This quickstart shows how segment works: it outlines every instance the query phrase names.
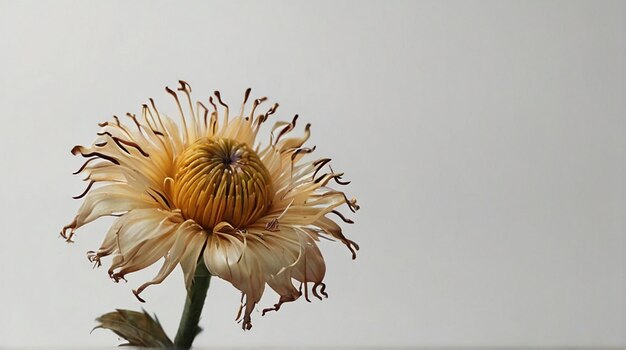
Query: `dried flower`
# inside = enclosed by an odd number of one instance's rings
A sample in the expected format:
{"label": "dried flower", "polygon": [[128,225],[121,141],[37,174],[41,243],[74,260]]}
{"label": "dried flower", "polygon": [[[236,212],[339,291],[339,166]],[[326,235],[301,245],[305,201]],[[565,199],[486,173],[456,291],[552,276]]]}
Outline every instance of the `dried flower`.
{"label": "dried flower", "polygon": [[[344,193],[328,186],[331,181],[344,185],[341,173],[321,171],[331,160],[326,158],[305,162],[301,159],[316,149],[303,146],[310,134],[310,125],[306,125],[303,137],[286,137],[296,126],[297,115],[289,122],[277,121],[271,130],[268,145],[262,149],[254,144],[260,127],[276,111],[278,104],[255,116],[256,109],[266,98],[255,99],[247,116],[244,111],[250,92],[248,88],[238,115],[230,120],[229,109],[216,90],[214,94],[223,113],[221,117],[213,97],[209,98],[210,110],[201,102],[192,103],[189,85],[181,80],[179,90],[185,96],[182,104],[176,91],[165,88],[175,99],[182,121],[181,127],[157,109],[151,98],[150,105],[143,105],[141,118],[128,113],[129,123],[122,123],[118,118],[99,124],[102,128],[91,147],[75,146],[71,153],[88,158],[76,173],[86,174],[87,188],[78,198],[85,198],[73,221],[62,229],[61,235],[70,242],[77,229],[102,216],[118,216],[99,249],[88,253],[89,259],[99,266],[103,257],[113,256],[108,275],[117,282],[128,274],[145,268],[164,258],[163,265],[155,278],[143,284],[133,291],[137,298],[146,287],[162,282],[179,263],[182,267],[187,288],[191,288],[197,262],[203,260],[210,273],[228,281],[242,292],[243,329],[251,329],[250,314],[262,295],[266,283],[280,295],[278,303],[262,312],[279,309],[281,304],[298,299],[303,293],[309,299],[309,282],[314,296],[326,295],[323,280],[325,273],[324,259],[316,243],[321,238],[339,239],[351,250],[354,259],[358,245],[345,237],[335,219],[353,223],[335,209],[345,204],[352,212],[358,209],[355,199],[349,200]],[[299,288],[294,287],[293,279],[300,283]]]}

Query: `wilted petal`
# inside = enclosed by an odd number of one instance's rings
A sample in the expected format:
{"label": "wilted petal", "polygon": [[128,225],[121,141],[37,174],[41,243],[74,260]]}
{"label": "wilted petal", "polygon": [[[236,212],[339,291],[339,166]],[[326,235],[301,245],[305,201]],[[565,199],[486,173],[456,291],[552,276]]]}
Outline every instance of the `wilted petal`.
{"label": "wilted petal", "polygon": [[254,307],[261,297],[263,293],[265,281],[263,272],[258,258],[252,250],[246,248],[245,235],[234,233],[224,233],[215,231],[209,236],[204,254],[204,261],[210,273],[228,281],[245,295],[245,310],[242,327],[245,329],[251,329],[251,324],[250,315]]}
{"label": "wilted petal", "polygon": [[251,229],[249,231],[247,248],[254,251],[256,256],[260,259],[266,282],[272,289],[280,295],[279,302],[272,308],[263,310],[263,314],[271,310],[278,310],[283,303],[294,301],[302,294],[294,287],[292,280],[292,270],[303,257],[305,252],[302,248],[301,242],[294,228],[287,226],[282,226],[280,230],[275,232],[265,231]]}
{"label": "wilted petal", "polygon": [[64,227],[61,234],[69,240],[74,233],[75,230],[86,224],[95,220],[100,217],[111,215],[115,213],[123,213],[133,209],[146,208],[157,208],[159,205],[148,196],[138,192],[126,184],[119,184],[115,183],[100,187],[92,190],[87,194],[72,223]]}
{"label": "wilted petal", "polygon": [[157,209],[135,209],[119,218],[109,231],[100,249],[89,258],[99,264],[102,257],[113,254],[113,260],[109,271],[110,277],[116,281],[123,278],[127,274],[145,268],[167,254],[177,236],[173,234],[182,221],[179,214]]}
{"label": "wilted petal", "polygon": [[180,264],[182,268],[186,287],[189,289],[192,283],[202,248],[204,247],[208,236],[206,232],[192,220],[188,220],[184,223],[188,223],[186,227],[182,228],[187,232],[187,234],[192,236],[191,240],[187,244],[186,250],[180,260]]}
{"label": "wilted petal", "polygon": [[[196,223],[191,220],[187,220],[178,226],[174,232],[175,240],[172,246],[166,256],[162,267],[157,275],[154,279],[143,284],[138,289],[134,291],[135,295],[139,298],[139,294],[148,286],[160,283],[172,272],[179,262],[183,267],[187,287],[189,287],[193,278],[193,273],[201,250],[206,240],[206,233]],[[189,266],[193,261],[193,267]]]}
{"label": "wilted petal", "polygon": [[183,220],[180,214],[175,213],[154,208],[149,209],[136,209],[132,210],[118,218],[107,233],[101,247],[98,251],[98,255],[102,257],[113,253],[122,254],[120,253],[130,254],[146,241],[155,239],[174,230]]}

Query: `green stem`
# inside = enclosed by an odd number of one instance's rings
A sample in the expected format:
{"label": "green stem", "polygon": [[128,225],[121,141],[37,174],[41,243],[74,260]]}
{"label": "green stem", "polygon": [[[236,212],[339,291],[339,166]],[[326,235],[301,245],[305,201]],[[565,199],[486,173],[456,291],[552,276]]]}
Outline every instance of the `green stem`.
{"label": "green stem", "polygon": [[188,291],[186,300],[177,333],[175,338],[174,345],[176,349],[190,349],[194,339],[201,330],[198,324],[202,311],[210,281],[211,275],[207,269],[201,258],[197,265],[192,285]]}

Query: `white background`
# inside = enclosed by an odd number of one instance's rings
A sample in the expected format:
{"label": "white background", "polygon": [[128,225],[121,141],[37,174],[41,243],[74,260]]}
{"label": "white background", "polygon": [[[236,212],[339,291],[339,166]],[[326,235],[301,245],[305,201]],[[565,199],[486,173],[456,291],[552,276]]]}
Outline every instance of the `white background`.
{"label": "white background", "polygon": [[[128,276],[129,283],[114,284],[107,278],[106,265],[93,271],[84,252],[97,248],[110,221],[97,222],[79,232],[74,245],[65,244],[57,233],[73,216],[80,203],[69,198],[83,191],[85,183],[71,173],[83,162],[68,151],[76,144],[90,144],[98,129],[96,124],[114,114],[137,113],[150,96],[167,112],[175,108],[163,88],[183,78],[191,84],[197,99],[204,99],[217,88],[233,106],[239,103],[245,87],[281,103],[278,118],[287,119],[299,112],[302,123],[311,122],[316,155],[333,157],[335,170],[347,172],[349,196],[356,196],[363,207],[346,233],[363,247],[355,262],[340,244],[324,243],[329,299],[310,303],[300,300],[264,317],[255,311],[252,331],[244,333],[234,321],[240,294],[223,280],[213,279],[201,325],[205,330],[197,339],[196,345],[418,346],[433,345],[600,345],[626,345],[626,30],[625,2],[363,2],[237,2],[182,5],[171,2],[0,2],[0,182],[2,231],[0,235],[0,346],[108,346],[120,343],[111,332],[99,330],[89,334],[96,316],[117,308],[141,308],[130,291],[156,273],[154,269]],[[169,334],[174,334],[185,296],[180,269],[163,283],[145,291],[146,310],[157,313]],[[274,304],[278,296],[267,292],[258,309]]]}

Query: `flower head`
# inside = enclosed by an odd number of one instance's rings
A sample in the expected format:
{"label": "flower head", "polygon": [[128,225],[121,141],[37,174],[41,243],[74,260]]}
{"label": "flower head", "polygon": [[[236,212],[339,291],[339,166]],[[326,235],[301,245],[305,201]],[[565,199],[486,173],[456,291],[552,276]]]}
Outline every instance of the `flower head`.
{"label": "flower head", "polygon": [[84,193],[76,197],[85,199],[72,222],[63,228],[61,235],[70,242],[77,229],[103,216],[118,216],[99,249],[88,253],[89,259],[99,266],[102,257],[113,256],[108,275],[117,282],[128,274],[145,268],[164,258],[163,264],[156,277],[133,290],[137,297],[148,286],[162,282],[180,263],[187,288],[191,286],[198,261],[203,261],[211,274],[226,280],[242,292],[243,329],[251,329],[250,314],[262,296],[266,283],[281,296],[278,303],[262,312],[279,309],[281,304],[299,299],[304,289],[305,298],[309,299],[309,282],[314,296],[326,295],[323,280],[325,273],[324,259],[316,243],[321,238],[337,239],[345,244],[355,258],[358,245],[345,237],[335,219],[353,223],[336,209],[344,204],[353,212],[358,209],[355,199],[349,200],[344,193],[328,186],[331,181],[344,186],[340,173],[322,171],[331,159],[302,160],[316,148],[303,147],[311,132],[307,123],[302,137],[287,137],[296,128],[297,114],[291,122],[277,121],[271,129],[268,146],[254,146],[260,126],[276,111],[278,104],[274,104],[266,112],[255,115],[257,109],[267,98],[255,99],[248,113],[244,113],[251,89],[246,91],[240,111],[234,118],[229,118],[229,109],[217,91],[208,99],[210,110],[201,102],[192,103],[190,86],[181,80],[179,90],[184,99],[181,104],[177,91],[165,89],[175,100],[181,119],[180,126],[158,110],[153,100],[143,105],[141,117],[128,113],[128,123],[122,123],[118,117],[100,124],[101,129],[92,147],[75,146],[71,153],[88,158],[76,174],[83,173],[89,183]]}

